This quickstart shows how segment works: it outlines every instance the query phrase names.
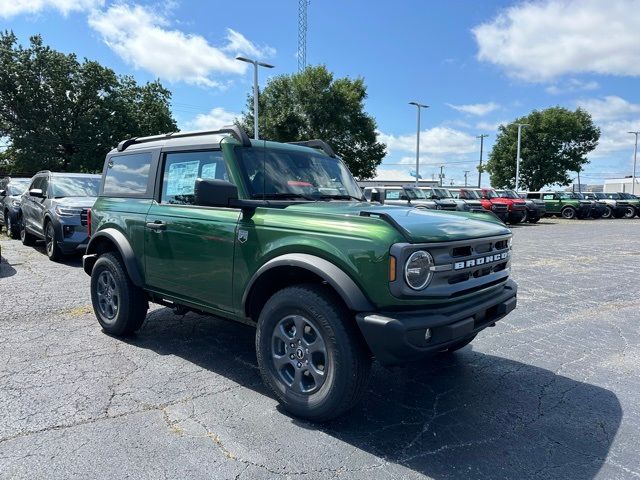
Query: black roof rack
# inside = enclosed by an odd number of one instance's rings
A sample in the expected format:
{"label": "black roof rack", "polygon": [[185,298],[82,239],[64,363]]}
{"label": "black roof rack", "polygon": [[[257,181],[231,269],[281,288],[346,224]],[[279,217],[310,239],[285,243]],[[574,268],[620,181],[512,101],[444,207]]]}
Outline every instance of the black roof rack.
{"label": "black roof rack", "polygon": [[251,143],[249,138],[244,129],[236,125],[229,125],[217,130],[212,130],[189,132],[176,132],[144,137],[136,137],[121,141],[117,147],[117,151],[121,152],[125,150],[130,146],[136,144],[168,139],[175,138],[198,136],[228,133],[241,142],[243,147],[250,147]]}
{"label": "black roof rack", "polygon": [[314,139],[312,140],[301,141],[291,142],[286,143],[297,145],[309,147],[323,150],[328,156],[333,157],[337,157],[331,146],[322,140],[318,139]]}

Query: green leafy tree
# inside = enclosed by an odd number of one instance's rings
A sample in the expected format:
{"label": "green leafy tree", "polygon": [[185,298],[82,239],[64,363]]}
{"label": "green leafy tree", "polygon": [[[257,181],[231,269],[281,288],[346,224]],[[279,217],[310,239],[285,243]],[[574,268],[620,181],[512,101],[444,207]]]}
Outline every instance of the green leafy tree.
{"label": "green leafy tree", "polygon": [[101,171],[105,154],[123,138],[173,131],[178,129],[169,109],[170,92],[157,81],[140,86],[130,77],[119,77],[111,70],[94,61],[79,62],[75,55],[58,52],[44,45],[41,36],[32,36],[28,48],[18,45],[16,36],[11,32],[0,33],[0,109],[0,137],[8,137],[14,171],[30,172],[45,169],[61,171]]}
{"label": "green leafy tree", "polygon": [[[375,120],[363,110],[366,97],[366,87],[362,78],[353,80],[348,78],[335,79],[325,66],[308,67],[301,73],[277,76],[269,81],[259,97],[260,116],[259,120],[260,138],[283,142],[311,139],[321,139],[327,141],[345,162],[355,177],[365,179],[375,175],[376,167],[380,164],[386,153],[386,145],[377,141]],[[242,126],[249,132],[253,131],[253,97],[249,96],[246,111],[241,122]]]}
{"label": "green leafy tree", "polygon": [[[560,107],[553,107],[541,111],[535,110],[526,116],[516,119],[513,123],[525,123],[529,125],[522,129],[521,145],[520,188],[524,190],[539,190],[546,185],[554,184],[569,185],[572,180],[572,173],[579,171],[588,163],[587,154],[597,146],[601,130],[595,126],[589,113],[580,108],[573,111]],[[497,138],[485,167],[491,176],[492,186],[513,188],[515,184],[517,146],[517,125],[500,125]]]}

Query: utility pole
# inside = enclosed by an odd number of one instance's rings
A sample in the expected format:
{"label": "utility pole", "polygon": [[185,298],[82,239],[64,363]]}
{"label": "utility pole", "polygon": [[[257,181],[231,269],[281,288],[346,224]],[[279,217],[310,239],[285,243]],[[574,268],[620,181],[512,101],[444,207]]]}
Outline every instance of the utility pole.
{"label": "utility pole", "polygon": [[469,172],[469,170],[465,170],[464,173],[464,186],[467,187],[468,185],[467,181],[467,177]]}
{"label": "utility pole", "polygon": [[258,116],[258,98],[259,94],[258,81],[258,67],[261,66],[267,68],[274,68],[274,66],[266,63],[244,57],[239,56],[235,58],[240,61],[248,63],[253,64],[254,68],[253,102],[254,106],[254,139],[259,139]]}
{"label": "utility pole", "polygon": [[518,127],[517,146],[516,170],[515,183],[515,190],[517,194],[519,187],[519,173],[520,165],[521,157],[520,159],[521,143],[521,133],[522,127],[529,126],[529,124],[520,123],[516,123],[517,127]]}
{"label": "utility pole", "polygon": [[638,145],[638,136],[640,133],[640,131],[633,131],[627,132],[635,135],[634,159],[633,173],[632,178],[632,194],[636,195],[635,194],[636,172],[637,149]]}
{"label": "utility pole", "polygon": [[416,178],[415,184],[417,188],[419,185],[419,180],[420,176],[419,171],[419,160],[420,138],[420,128],[421,112],[421,108],[429,108],[429,106],[413,101],[408,103],[417,107],[417,127],[416,150],[416,170],[415,168]]}
{"label": "utility pole", "polygon": [[[482,167],[483,155],[483,142],[484,138],[488,137],[488,134],[482,134],[475,137],[480,139],[480,157],[478,171],[478,188],[482,187],[481,186]],[[465,185],[466,187],[466,183],[465,181]]]}
{"label": "utility pole", "polygon": [[441,165],[440,168],[440,179],[439,184],[441,188],[443,185],[444,174],[443,173],[444,165]]}

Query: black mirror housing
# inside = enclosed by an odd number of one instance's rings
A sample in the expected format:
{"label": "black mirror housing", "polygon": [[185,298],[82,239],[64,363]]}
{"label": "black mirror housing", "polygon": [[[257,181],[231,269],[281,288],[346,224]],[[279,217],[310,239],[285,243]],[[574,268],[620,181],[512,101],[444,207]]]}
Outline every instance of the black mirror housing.
{"label": "black mirror housing", "polygon": [[0,196],[4,197],[5,195],[6,197],[6,190],[4,189],[0,189]]}
{"label": "black mirror housing", "polygon": [[371,192],[371,196],[370,201],[373,202],[381,202],[381,196],[380,191],[376,190],[374,190]]}
{"label": "black mirror housing", "polygon": [[232,203],[238,199],[238,191],[236,185],[224,180],[214,179],[205,179],[197,178],[195,184],[195,189],[194,193],[195,199],[195,204],[199,206],[222,207],[230,207]]}

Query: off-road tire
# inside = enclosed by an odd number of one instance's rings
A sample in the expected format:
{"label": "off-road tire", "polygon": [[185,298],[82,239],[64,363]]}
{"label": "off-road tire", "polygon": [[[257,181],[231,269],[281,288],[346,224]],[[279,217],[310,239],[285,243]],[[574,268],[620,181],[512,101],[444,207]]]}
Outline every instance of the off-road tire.
{"label": "off-road tire", "polygon": [[36,237],[28,232],[24,224],[24,219],[20,219],[20,238],[23,245],[28,246],[32,246],[34,245],[36,241]]}
{"label": "off-road tire", "polygon": [[609,206],[607,205],[604,213],[602,216],[603,219],[609,219],[613,218],[613,209]]}
{"label": "off-road tire", "polygon": [[[116,336],[125,336],[137,331],[145,320],[149,305],[143,290],[135,286],[129,277],[119,255],[112,253],[107,253],[100,256],[93,267],[91,277],[91,297],[95,315],[104,332]],[[104,281],[106,279],[111,292],[109,299],[117,298],[117,308],[113,310],[114,314],[110,316],[105,306],[107,293],[104,289]],[[102,295],[100,294],[99,285],[102,290]]]}
{"label": "off-road tire", "polygon": [[457,342],[451,345],[445,349],[440,352],[445,354],[452,353],[463,348],[472,342],[475,338],[477,334],[473,334],[473,335]]}
{"label": "off-road tire", "polygon": [[534,224],[539,222],[541,218],[542,217],[534,217],[532,218],[528,218],[528,223]]}
{"label": "off-road tire", "polygon": [[47,221],[44,226],[45,240],[45,251],[50,261],[58,261],[63,257],[63,253],[57,243],[55,228],[51,221]]}
{"label": "off-road tire", "polygon": [[[285,288],[275,293],[266,303],[259,316],[256,335],[257,360],[264,383],[271,389],[284,408],[293,415],[315,421],[326,421],[339,416],[356,404],[365,392],[371,366],[371,356],[356,325],[355,320],[339,298],[325,286],[314,284],[304,284]],[[286,319],[302,317],[317,328],[325,349],[326,360],[323,368],[327,375],[316,391],[302,393],[294,389],[295,379],[288,386],[283,379],[283,372],[298,368],[294,363],[299,357],[294,356],[290,365],[284,365],[284,361],[277,368],[276,343],[283,343],[277,335],[277,331]],[[287,350],[292,344],[297,345],[293,339],[291,344],[284,345]],[[285,350],[287,357],[293,354]],[[301,372],[310,367],[303,366]],[[304,358],[310,362],[312,357]],[[301,381],[304,374],[300,373]]]}
{"label": "off-road tire", "polygon": [[627,219],[631,219],[635,217],[636,215],[636,209],[632,206],[628,206],[630,207],[627,207],[624,214],[624,218]]}
{"label": "off-road tire", "polygon": [[565,207],[561,210],[561,214],[562,218],[567,219],[572,219],[576,218],[577,214],[576,210],[572,207]]}

